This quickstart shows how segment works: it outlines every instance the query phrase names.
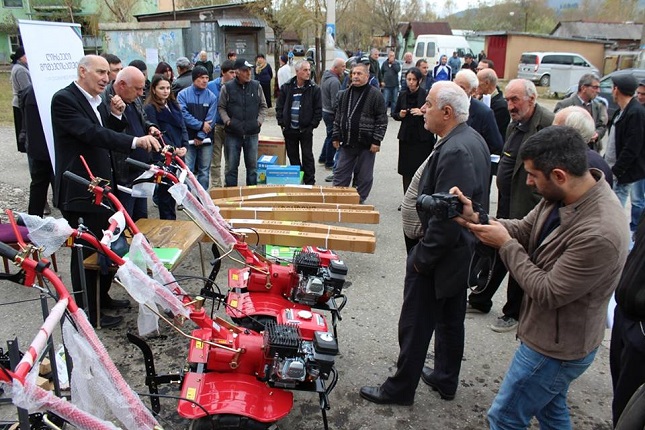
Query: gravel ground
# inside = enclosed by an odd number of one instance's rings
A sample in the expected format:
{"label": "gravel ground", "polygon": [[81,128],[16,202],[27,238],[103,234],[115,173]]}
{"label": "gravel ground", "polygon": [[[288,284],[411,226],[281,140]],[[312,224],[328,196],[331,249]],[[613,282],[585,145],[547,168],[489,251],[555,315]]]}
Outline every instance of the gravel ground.
{"label": "gravel ground", "polygon": [[[398,124],[390,120],[387,134],[376,164],[375,185],[368,203],[376,205],[381,214],[379,225],[357,225],[352,227],[374,229],[377,235],[377,251],[373,254],[341,253],[349,268],[348,280],[353,284],[346,291],[349,301],[339,325],[340,353],[335,362],[340,377],[337,387],[330,396],[331,409],[328,413],[330,428],[347,430],[370,429],[481,429],[487,427],[486,412],[497,391],[517,344],[514,333],[496,334],[488,328],[500,312],[505,296],[503,291],[496,295],[493,311],[487,315],[468,314],[466,320],[466,348],[463,361],[460,386],[455,401],[443,401],[423,383],[418,387],[414,405],[410,407],[375,405],[360,399],[358,389],[363,385],[379,384],[394,371],[398,350],[396,329],[400,309],[404,271],[405,251],[400,228],[400,214],[397,209],[401,196],[401,182],[396,170]],[[574,430],[611,430],[611,385],[609,373],[607,340],[602,344],[592,367],[570,387],[569,403]],[[12,128],[0,127],[0,150],[4,156],[0,158],[0,207],[25,211],[27,206],[28,184],[27,164],[24,155],[16,153]],[[140,352],[125,340],[125,332],[136,331],[136,311],[119,311],[127,319],[124,326],[98,332],[111,356],[129,383],[138,391],[145,392],[143,366]],[[8,339],[18,336],[22,345],[27,344],[36,332],[40,320],[38,303],[29,302],[0,308],[0,347]],[[150,340],[157,362],[157,372],[178,371],[183,364],[188,342],[163,325],[161,336]],[[313,430],[322,428],[317,396],[311,393],[295,392],[292,413],[279,423],[281,429]],[[185,429],[188,423],[177,416],[174,400],[163,400],[160,421],[166,429]],[[36,291],[3,282],[0,286],[0,303],[34,298]],[[194,249],[177,271],[176,275],[200,273],[199,255]],[[68,249],[58,251],[61,276],[68,283]],[[263,127],[263,134],[279,136],[279,129],[272,116]],[[319,127],[314,136],[314,153],[319,153],[325,131]],[[10,419],[14,409],[9,406],[1,406],[0,419]],[[200,289],[196,281],[181,284],[193,295]],[[329,173],[319,168],[316,173],[318,184]],[[176,386],[165,386],[163,392],[176,395],[178,390]],[[126,297],[124,290],[114,288],[116,298]],[[226,278],[222,272],[217,280],[223,284]],[[548,100],[543,103],[551,108],[554,103]],[[428,356],[431,363],[432,347]],[[539,428],[534,422],[531,428]]]}

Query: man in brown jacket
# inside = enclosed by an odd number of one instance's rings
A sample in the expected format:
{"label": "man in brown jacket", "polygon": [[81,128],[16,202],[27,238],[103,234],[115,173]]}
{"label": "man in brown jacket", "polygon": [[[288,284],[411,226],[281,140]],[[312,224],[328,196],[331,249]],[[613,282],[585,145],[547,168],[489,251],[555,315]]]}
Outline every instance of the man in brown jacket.
{"label": "man in brown jacket", "polygon": [[586,144],[578,132],[569,127],[552,126],[537,133],[526,141],[519,154],[527,174],[526,184],[537,190],[543,197],[536,207],[522,219],[490,221],[490,225],[478,225],[479,215],[473,213],[471,203],[456,187],[450,191],[459,195],[464,204],[463,219],[456,218],[458,222],[471,230],[482,243],[499,249],[499,255],[524,292],[517,335],[521,342],[488,413],[490,429],[526,429],[534,415],[542,428],[569,430],[571,426],[566,400],[569,385],[589,367],[603,338],[608,301],[616,286],[627,255],[629,240],[629,229],[619,202],[599,170],[587,168]]}

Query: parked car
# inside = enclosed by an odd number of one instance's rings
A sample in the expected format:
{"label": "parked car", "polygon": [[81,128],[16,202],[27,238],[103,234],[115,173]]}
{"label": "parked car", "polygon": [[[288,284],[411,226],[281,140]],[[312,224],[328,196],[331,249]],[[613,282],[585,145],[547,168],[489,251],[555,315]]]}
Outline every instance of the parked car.
{"label": "parked car", "polygon": [[294,45],[293,50],[294,57],[295,56],[297,56],[301,57],[305,56],[305,49],[303,45]]}
{"label": "parked car", "polygon": [[553,65],[569,65],[589,68],[589,73],[594,73],[600,76],[599,70],[591,65],[591,62],[582,56],[576,53],[558,52],[524,52],[521,57],[518,67],[518,78],[527,79],[532,81],[542,86],[550,86],[551,70]]}
{"label": "parked car", "polygon": [[[611,119],[614,114],[618,109],[617,105],[614,101],[612,96],[613,82],[612,78],[616,76],[631,74],[640,82],[641,80],[645,79],[645,69],[624,69],[622,70],[615,71],[600,79],[600,91],[598,97],[607,104],[609,117]],[[577,84],[570,87],[564,98],[568,97],[577,92],[578,89]]]}

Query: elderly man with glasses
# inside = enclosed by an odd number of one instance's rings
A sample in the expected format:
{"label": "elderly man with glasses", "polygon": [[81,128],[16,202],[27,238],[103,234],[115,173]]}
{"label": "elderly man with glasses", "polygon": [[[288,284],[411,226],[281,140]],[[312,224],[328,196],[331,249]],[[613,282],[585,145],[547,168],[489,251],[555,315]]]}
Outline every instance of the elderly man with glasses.
{"label": "elderly man with glasses", "polygon": [[578,86],[578,92],[563,100],[557,103],[554,112],[556,113],[563,108],[571,106],[579,106],[588,111],[594,120],[596,128],[596,133],[590,143],[590,147],[598,152],[602,149],[601,140],[607,131],[608,117],[608,113],[605,104],[598,100],[596,98],[600,91],[599,78],[593,74],[585,74],[580,78]]}

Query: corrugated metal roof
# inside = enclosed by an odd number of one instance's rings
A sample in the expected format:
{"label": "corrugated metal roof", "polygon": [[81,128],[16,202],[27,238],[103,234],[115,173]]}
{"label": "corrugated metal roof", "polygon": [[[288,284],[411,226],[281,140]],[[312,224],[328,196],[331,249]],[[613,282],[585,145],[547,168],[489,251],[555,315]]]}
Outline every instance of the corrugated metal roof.
{"label": "corrugated metal roof", "polygon": [[266,26],[265,22],[261,19],[257,18],[246,17],[244,18],[228,18],[218,19],[217,22],[220,27],[258,27],[262,28]]}
{"label": "corrugated metal roof", "polygon": [[587,38],[611,40],[640,40],[641,38],[643,25],[639,23],[619,23],[597,22],[571,21],[563,21],[558,24],[552,33],[553,35],[578,38]]}

